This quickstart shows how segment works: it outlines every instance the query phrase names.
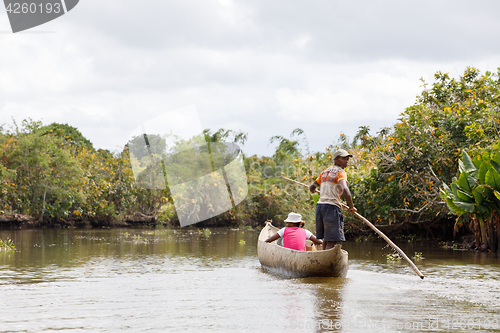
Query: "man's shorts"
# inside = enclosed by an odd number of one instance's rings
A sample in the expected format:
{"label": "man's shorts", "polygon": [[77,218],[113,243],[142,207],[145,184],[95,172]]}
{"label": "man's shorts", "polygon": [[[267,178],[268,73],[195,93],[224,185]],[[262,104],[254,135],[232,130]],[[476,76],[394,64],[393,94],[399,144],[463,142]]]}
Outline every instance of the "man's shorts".
{"label": "man's shorts", "polygon": [[341,210],[338,206],[334,205],[326,204],[317,204],[316,209],[316,238],[320,239],[324,239],[324,241],[345,241],[344,231],[343,230],[344,226],[343,215]]}

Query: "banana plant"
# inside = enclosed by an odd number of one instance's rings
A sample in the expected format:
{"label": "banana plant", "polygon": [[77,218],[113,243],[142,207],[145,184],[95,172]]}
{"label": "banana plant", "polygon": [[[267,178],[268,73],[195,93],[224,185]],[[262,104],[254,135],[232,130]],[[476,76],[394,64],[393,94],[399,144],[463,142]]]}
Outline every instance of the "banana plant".
{"label": "banana plant", "polygon": [[[461,226],[464,216],[468,216],[479,223],[479,230],[474,230],[477,243],[484,242],[487,247],[496,249],[497,243],[497,236],[494,231],[495,226],[492,223],[493,211],[500,213],[500,154],[497,152],[485,152],[481,155],[476,156],[472,159],[465,150],[462,153],[462,158],[459,162],[459,173],[458,178],[454,177],[450,186],[444,184],[440,191],[440,195],[447,205],[451,214],[458,215],[457,224]],[[500,224],[497,220],[497,235],[500,231]]]}

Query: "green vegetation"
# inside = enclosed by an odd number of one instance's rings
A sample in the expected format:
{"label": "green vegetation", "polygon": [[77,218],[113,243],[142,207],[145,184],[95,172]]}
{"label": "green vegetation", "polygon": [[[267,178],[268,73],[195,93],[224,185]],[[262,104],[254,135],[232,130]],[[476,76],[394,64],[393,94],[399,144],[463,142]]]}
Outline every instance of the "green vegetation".
{"label": "green vegetation", "polygon": [[0,239],[0,251],[15,251],[15,247],[12,240],[7,238],[6,242]]}
{"label": "green vegetation", "polygon": [[[424,83],[424,90],[417,100],[416,104],[406,109],[393,128],[381,130],[377,136],[370,136],[367,128],[361,128],[356,138],[360,141],[360,158],[365,161],[365,168],[355,174],[351,182],[355,188],[357,208],[364,212],[368,217],[378,222],[415,224],[422,223],[433,223],[447,218],[448,211],[439,194],[439,190],[442,184],[450,182],[456,169],[460,152],[465,148],[482,149],[489,147],[499,141],[500,125],[500,84],[499,77],[488,72],[482,77],[476,69],[468,68],[458,80],[449,78],[447,74],[439,73],[435,75],[436,82],[429,89]],[[372,162],[372,167],[366,164]]]}
{"label": "green vegetation", "polygon": [[[448,74],[438,72],[432,85],[423,82],[423,90],[413,105],[404,110],[395,125],[371,135],[369,127],[361,126],[352,141],[344,135],[321,151],[311,152],[305,135],[299,127],[291,132],[290,137],[272,136],[269,141],[276,146],[273,156],[244,156],[248,188],[247,199],[223,214],[199,223],[198,227],[243,225],[255,227],[270,219],[279,226],[290,211],[302,213],[308,229],[314,230],[314,205],[318,198],[302,186],[283,179],[283,175],[309,185],[327,167],[332,164],[332,152],[338,148],[348,149],[353,156],[347,170],[349,183],[355,205],[360,213],[386,232],[398,234],[411,240],[432,237],[452,238],[453,230],[460,233],[475,232],[477,247],[482,244],[491,249],[498,249],[499,186],[500,120],[500,73],[481,73],[476,69],[468,67],[460,78],[450,78]],[[54,221],[87,221],[94,225],[110,225],[129,215],[154,217],[157,224],[178,225],[178,219],[170,189],[154,185],[156,172],[164,170],[161,161],[165,152],[166,138],[148,134],[151,155],[144,153],[144,138],[136,137],[118,153],[94,149],[91,143],[73,126],[57,124],[44,125],[28,119],[8,130],[0,126],[0,208],[4,214],[18,213],[29,215],[48,225]],[[179,140],[173,150],[168,152],[183,162],[169,165],[167,170],[183,179],[190,178],[191,169],[183,167],[189,159],[200,169],[212,169],[225,158],[217,143],[231,142],[243,145],[248,137],[244,133],[221,129],[215,131],[206,130],[193,141],[212,143],[194,152],[211,156],[204,165],[186,150],[193,142]],[[372,232],[354,217],[345,214],[345,232],[348,237],[363,240]],[[136,160],[141,176],[137,181],[151,185],[149,190],[136,185],[130,162],[131,158]],[[209,209],[209,201],[198,204]]]}
{"label": "green vegetation", "polygon": [[[135,186],[127,149],[115,156],[108,151],[89,149],[87,144],[75,144],[75,141],[54,134],[39,122],[24,120],[20,126],[14,125],[13,131],[0,131],[0,207],[4,213],[19,213],[35,217],[42,221],[49,221],[61,219],[86,220],[105,222],[113,221],[120,214],[139,212],[145,214],[157,212],[159,203],[165,201],[161,193],[153,193]],[[81,134],[74,129],[73,137],[82,138]],[[81,142],[87,142],[81,138]]]}
{"label": "green vegetation", "polygon": [[459,173],[458,177],[454,177],[453,181],[450,185],[444,184],[441,190],[441,196],[446,203],[451,213],[458,216],[455,226],[455,232],[467,222],[466,225],[474,232],[476,246],[479,247],[482,243],[488,249],[492,251],[497,251],[500,237],[500,153],[498,149],[491,151],[486,151],[472,158],[463,150],[462,158],[459,162]]}
{"label": "green vegetation", "polygon": [[413,259],[416,260],[420,260],[425,259],[422,254],[422,252],[414,252],[414,256]]}
{"label": "green vegetation", "polygon": [[401,261],[402,258],[400,254],[396,252],[395,253],[387,254],[386,255],[387,260],[390,262],[397,262]]}
{"label": "green vegetation", "polygon": [[[348,178],[355,205],[359,212],[384,230],[405,235],[410,234],[426,237],[451,237],[454,223],[446,204],[440,196],[441,185],[452,182],[461,152],[465,148],[474,151],[499,151],[500,123],[500,81],[499,74],[486,73],[482,76],[477,69],[467,68],[459,79],[450,78],[447,74],[439,73],[435,75],[436,82],[429,87],[424,81],[423,91],[414,105],[407,108],[393,127],[383,129],[376,135],[371,135],[368,127],[361,126],[352,141],[342,134],[337,143],[330,146],[323,152],[296,154],[300,147],[299,141],[278,137],[280,144],[274,157],[268,164],[280,162],[285,174],[309,185],[321,171],[331,163],[331,153],[337,148],[345,148],[354,155],[348,166]],[[289,208],[299,207],[301,212],[315,200],[311,196],[298,193],[286,202]],[[346,234],[362,235],[367,229],[354,218],[346,214]],[[267,183],[273,184],[273,179],[267,179]],[[291,135],[301,133],[296,130]]]}

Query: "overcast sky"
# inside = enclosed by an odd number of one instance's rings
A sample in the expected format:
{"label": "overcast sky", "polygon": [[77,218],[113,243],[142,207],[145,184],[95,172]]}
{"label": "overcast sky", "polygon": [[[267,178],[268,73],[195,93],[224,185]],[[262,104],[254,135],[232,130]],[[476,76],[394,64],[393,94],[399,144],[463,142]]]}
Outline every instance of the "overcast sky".
{"label": "overcast sky", "polygon": [[149,0],[82,0],[74,9],[56,20],[23,32],[12,34],[4,6],[0,10],[0,124],[12,124],[12,117],[19,121],[28,117],[48,123],[57,122],[77,127],[96,147],[116,151],[126,143],[129,133],[141,123],[167,112],[195,104],[203,127],[213,129],[224,128],[248,133],[248,141],[243,149],[246,154],[271,155],[276,144],[268,144],[273,135],[289,136],[294,128],[303,128],[312,151],[323,150],[343,133],[353,137],[359,126],[369,126],[374,133],[384,126],[391,126],[422,90],[420,77],[432,84],[435,71],[449,72],[451,76],[458,77],[468,65],[495,72],[500,65],[500,18],[500,2],[496,1],[322,1],[283,1],[179,0],[175,1]]}

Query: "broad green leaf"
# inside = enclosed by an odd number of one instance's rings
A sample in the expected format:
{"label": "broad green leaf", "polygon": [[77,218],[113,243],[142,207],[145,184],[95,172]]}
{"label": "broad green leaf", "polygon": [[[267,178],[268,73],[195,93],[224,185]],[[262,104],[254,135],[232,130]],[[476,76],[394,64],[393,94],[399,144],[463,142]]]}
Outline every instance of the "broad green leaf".
{"label": "broad green leaf", "polygon": [[500,192],[496,190],[494,192],[495,197],[499,200],[500,200]]}
{"label": "broad green leaf", "polygon": [[442,189],[441,187],[439,194],[440,192],[440,196],[444,201],[446,198],[450,198],[450,196],[449,192],[452,192],[446,184],[442,184],[444,185]]}
{"label": "broad green leaf", "polygon": [[448,198],[448,197],[452,199],[456,198],[458,201],[458,197],[457,197],[446,183],[443,183],[443,187],[440,190],[440,194],[443,199]]}
{"label": "broad green leaf", "polygon": [[315,206],[318,202],[320,198],[319,194],[317,193],[313,193],[313,198]]}
{"label": "broad green leaf", "polygon": [[482,153],[481,158],[484,162],[489,162],[490,160],[490,152],[488,151],[486,151]]}
{"label": "broad green leaf", "polygon": [[485,184],[485,177],[487,172],[491,166],[489,163],[484,160],[483,161],[479,167],[478,176],[478,182],[481,184]]}
{"label": "broad green leaf", "polygon": [[458,185],[457,187],[456,183],[452,183],[451,186],[451,192],[449,192],[449,194],[452,200],[456,201],[460,201],[460,199],[457,194],[458,190]]}
{"label": "broad green leaf", "polygon": [[472,203],[458,202],[454,202],[455,205],[461,209],[465,211],[470,213],[474,212],[476,205]]}
{"label": "broad green leaf", "polygon": [[471,189],[475,187],[477,184],[477,171],[476,174],[476,178],[475,178],[470,175],[468,175],[467,179],[470,187]]}
{"label": "broad green leaf", "polygon": [[456,194],[458,187],[456,183],[457,183],[456,181],[450,184],[452,192],[452,193]]}
{"label": "broad green leaf", "polygon": [[498,165],[500,166],[500,153],[498,152],[491,152],[490,157],[492,162],[494,162]]}
{"label": "broad green leaf", "polygon": [[481,163],[482,165],[483,159],[481,157],[481,155],[477,155],[472,158],[472,159],[477,170],[479,170]]}
{"label": "broad green leaf", "polygon": [[470,157],[464,149],[462,152],[462,154],[463,166],[468,173],[470,174],[475,178],[477,178],[477,169],[474,163]]}
{"label": "broad green leaf", "polygon": [[488,198],[491,194],[491,189],[488,187],[484,185],[480,185],[473,190],[473,193],[475,201],[478,206],[481,205],[484,200]]}
{"label": "broad green leaf", "polygon": [[500,212],[500,192],[498,191],[494,191],[494,197],[492,203],[492,209],[493,209],[498,212]]}
{"label": "broad green leaf", "polygon": [[467,192],[471,192],[471,189],[468,180],[468,176],[466,172],[462,172],[459,177],[457,183],[458,187]]}
{"label": "broad green leaf", "polygon": [[459,166],[459,170],[458,170],[460,173],[467,172],[466,168],[465,168],[464,164],[460,159],[458,162]]}
{"label": "broad green leaf", "polygon": [[462,201],[469,202],[474,202],[474,198],[472,194],[466,192],[459,189],[457,191],[457,195]]}
{"label": "broad green leaf", "polygon": [[496,190],[500,190],[500,174],[492,167],[490,167],[485,177],[485,182],[486,184],[491,186],[492,188]]}
{"label": "broad green leaf", "polygon": [[478,209],[478,213],[479,211],[480,215],[484,216],[488,219],[490,219],[491,213],[491,209],[490,211],[489,207],[483,206],[479,206]]}
{"label": "broad green leaf", "polygon": [[452,213],[459,216],[466,213],[467,212],[463,209],[462,209],[456,205],[455,204],[452,200],[448,198],[448,199],[445,200],[447,204],[448,207]]}
{"label": "broad green leaf", "polygon": [[440,196],[443,200],[447,200],[446,199],[451,197],[448,195],[447,194],[443,189],[440,189]]}
{"label": "broad green leaf", "polygon": [[498,173],[500,173],[500,164],[493,160],[490,161],[492,166],[495,168]]}

